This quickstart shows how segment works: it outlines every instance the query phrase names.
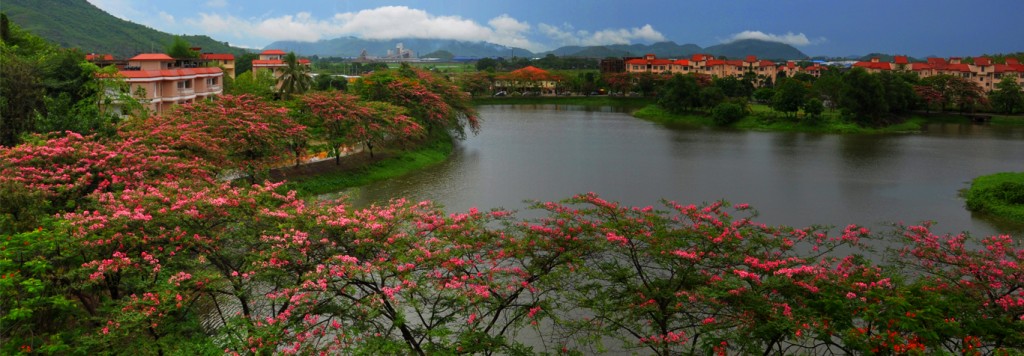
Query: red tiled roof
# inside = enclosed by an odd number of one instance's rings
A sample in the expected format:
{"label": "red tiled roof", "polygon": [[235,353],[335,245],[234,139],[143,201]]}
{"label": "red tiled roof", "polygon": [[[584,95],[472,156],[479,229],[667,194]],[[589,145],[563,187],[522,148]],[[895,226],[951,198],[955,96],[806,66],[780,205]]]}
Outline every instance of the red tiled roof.
{"label": "red tiled roof", "polygon": [[702,61],[714,59],[714,57],[709,55],[701,54],[695,54],[691,57],[693,61]]}
{"label": "red tiled roof", "polygon": [[771,61],[767,60],[761,60],[758,64],[762,67],[775,66],[775,63]]}
{"label": "red tiled roof", "polygon": [[926,63],[910,63],[910,66],[911,70],[916,71],[926,70],[933,69],[933,65]]}
{"label": "red tiled roof", "polygon": [[885,62],[867,62],[861,61],[853,64],[854,67],[859,67],[867,69],[892,70],[891,63]]}
{"label": "red tiled roof", "polygon": [[672,64],[672,60],[666,59],[650,59],[650,60],[642,58],[632,59],[626,61],[627,64],[634,65],[668,65]]}
{"label": "red tiled roof", "polygon": [[909,63],[908,58],[907,56],[896,56],[895,55],[894,60],[896,64],[907,64]]}
{"label": "red tiled roof", "polygon": [[723,65],[725,64],[725,60],[721,60],[709,59],[711,60],[707,60],[705,64],[707,66],[712,66]]}
{"label": "red tiled roof", "polygon": [[985,57],[978,57],[974,59],[974,64],[976,65],[983,66],[987,66],[992,64],[992,62],[989,58]]}
{"label": "red tiled roof", "polygon": [[689,60],[683,59],[678,59],[673,62],[674,65],[689,66],[690,64]]}
{"label": "red tiled roof", "polygon": [[211,74],[222,73],[221,69],[217,67],[202,67],[198,68],[186,68],[180,69],[158,70],[118,71],[118,73],[127,78],[148,78],[171,77],[193,76],[194,75]]}
{"label": "red tiled roof", "polygon": [[136,56],[129,59],[129,61],[173,61],[174,59],[167,55],[162,53],[143,53],[145,54],[140,54]]}
{"label": "red tiled roof", "polygon": [[1010,65],[1015,65],[1019,64],[1019,62],[1017,58],[1009,57],[1005,59],[1005,64]]}
{"label": "red tiled roof", "polygon": [[110,54],[88,54],[84,57],[87,61],[98,60],[105,60],[109,61],[114,60],[114,57]]}
{"label": "red tiled roof", "polygon": [[304,59],[298,59],[298,63],[301,64],[309,64],[311,63],[309,59]]}
{"label": "red tiled roof", "polygon": [[959,64],[950,64],[946,65],[944,69],[948,71],[950,71],[971,72],[970,67],[968,64],[961,63]]}
{"label": "red tiled roof", "polygon": [[945,59],[941,58],[928,58],[927,61],[929,64],[936,65],[943,65],[948,63]]}
{"label": "red tiled roof", "polygon": [[754,55],[748,55],[745,61],[749,63],[753,63],[757,62],[757,57]]}
{"label": "red tiled roof", "polygon": [[231,54],[208,53],[205,53],[201,55],[202,60],[203,59],[218,60],[234,60],[234,56]]}
{"label": "red tiled roof", "polygon": [[262,55],[283,55],[287,54],[284,51],[276,49],[269,49],[259,53]]}

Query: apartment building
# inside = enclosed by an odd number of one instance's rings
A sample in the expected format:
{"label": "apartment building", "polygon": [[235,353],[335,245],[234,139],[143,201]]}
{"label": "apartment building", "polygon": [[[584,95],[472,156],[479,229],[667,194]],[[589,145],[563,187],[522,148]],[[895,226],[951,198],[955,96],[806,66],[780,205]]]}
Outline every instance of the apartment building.
{"label": "apartment building", "polygon": [[223,67],[224,72],[232,78],[235,78],[236,74],[235,69],[235,57],[231,54],[207,53],[202,53],[200,58],[207,61],[211,65]]}
{"label": "apartment building", "polygon": [[891,71],[909,71],[917,73],[921,78],[943,74],[958,76],[974,83],[985,92],[991,92],[997,83],[1006,77],[1015,78],[1019,84],[1024,85],[1024,66],[1015,58],[1007,58],[1005,63],[999,64],[986,57],[974,57],[969,63],[958,57],[952,57],[948,59],[940,58],[928,58],[926,62],[910,62],[906,56],[895,56],[892,62],[882,62],[877,58],[873,58],[869,61],[861,61],[854,63],[853,67],[863,68],[869,72],[876,73]]}
{"label": "apartment building", "polygon": [[625,71],[632,73],[642,73],[691,74],[689,73],[708,75],[714,77],[724,77],[728,76],[741,77],[748,73],[753,73],[759,77],[759,82],[769,79],[774,82],[779,72],[793,72],[789,75],[801,70],[795,63],[789,62],[789,68],[777,67],[773,61],[760,60],[755,56],[749,56],[741,60],[729,60],[717,59],[713,56],[705,54],[697,54],[685,59],[659,59],[653,54],[648,54],[643,57],[635,58],[629,58],[625,60]]}
{"label": "apartment building", "polygon": [[218,67],[203,67],[187,65],[182,66],[173,58],[161,53],[144,53],[128,59],[127,64],[119,68],[118,74],[126,80],[130,87],[130,93],[135,96],[152,112],[158,114],[167,113],[173,105],[189,103],[222,94],[222,84],[224,72]]}
{"label": "apartment building", "polygon": [[[281,50],[275,49],[268,49],[261,52],[258,59],[252,61],[252,68],[253,74],[257,74],[260,71],[268,70],[272,72],[275,78],[279,78],[283,74],[283,70],[287,65],[284,60],[287,53]],[[311,66],[310,60],[301,58],[297,60],[300,65]]]}

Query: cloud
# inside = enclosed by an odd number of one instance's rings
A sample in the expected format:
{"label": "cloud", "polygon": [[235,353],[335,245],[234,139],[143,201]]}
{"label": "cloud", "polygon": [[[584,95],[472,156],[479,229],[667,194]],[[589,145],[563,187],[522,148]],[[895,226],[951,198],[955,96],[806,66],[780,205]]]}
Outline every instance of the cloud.
{"label": "cloud", "polygon": [[666,37],[648,24],[638,28],[624,29],[606,29],[598,31],[592,33],[588,31],[580,30],[575,30],[570,24],[563,24],[561,27],[542,23],[537,26],[540,32],[552,40],[557,46],[574,45],[581,45],[585,46],[617,44],[628,44],[638,42],[652,42],[665,41]]}
{"label": "cloud", "polygon": [[783,35],[766,33],[761,31],[755,31],[747,30],[742,32],[734,34],[724,41],[722,42],[730,42],[738,40],[750,39],[754,39],[774,42],[778,42],[795,46],[804,46],[826,42],[824,36],[814,40],[809,39],[804,33],[795,34],[790,31]]}
{"label": "cloud", "polygon": [[451,39],[467,41],[483,41],[535,50],[541,47],[526,37],[532,26],[507,15],[501,15],[491,20],[485,25],[457,16],[436,16],[422,10],[399,6],[385,6],[356,12],[337,13],[327,19],[317,19],[307,12],[260,19],[242,19],[234,16],[208,13],[200,13],[198,18],[188,19],[186,22],[215,37],[219,34],[230,34],[236,37],[252,37],[265,41],[291,40],[304,41],[314,41],[342,36],[354,36],[367,39],[419,38],[430,39]]}
{"label": "cloud", "polygon": [[206,7],[215,8],[225,8],[229,5],[228,4],[227,0],[208,0],[205,5]]}
{"label": "cloud", "polygon": [[171,25],[175,24],[175,20],[173,16],[161,10],[158,14],[159,18],[164,22]]}

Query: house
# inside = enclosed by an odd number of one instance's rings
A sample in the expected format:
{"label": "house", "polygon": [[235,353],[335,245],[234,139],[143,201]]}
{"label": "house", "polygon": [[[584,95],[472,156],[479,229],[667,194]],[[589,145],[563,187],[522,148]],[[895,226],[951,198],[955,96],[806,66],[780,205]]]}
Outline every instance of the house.
{"label": "house", "polygon": [[223,71],[218,67],[184,67],[178,64],[175,59],[161,53],[144,53],[129,59],[124,67],[119,69],[118,75],[126,80],[129,85],[130,94],[138,99],[152,112],[158,114],[167,113],[173,105],[189,103],[222,94]]}
{"label": "house", "polygon": [[[287,65],[284,60],[287,53],[281,50],[273,49],[268,49],[261,52],[258,59],[252,61],[252,70],[254,75],[258,73],[259,71],[268,70],[272,72],[275,79],[280,77],[283,73],[283,70]],[[298,59],[298,63],[301,65],[310,66],[311,64],[310,60],[306,59]]]}
{"label": "house", "polygon": [[545,70],[532,66],[528,66],[502,75],[497,78],[494,84],[496,91],[509,91],[515,93],[533,93],[537,95],[556,95],[561,79],[560,77],[552,74]]}
{"label": "house", "polygon": [[222,67],[225,73],[234,79],[236,74],[235,69],[235,57],[231,54],[207,53],[202,53],[200,58],[207,61],[208,65],[213,65]]}

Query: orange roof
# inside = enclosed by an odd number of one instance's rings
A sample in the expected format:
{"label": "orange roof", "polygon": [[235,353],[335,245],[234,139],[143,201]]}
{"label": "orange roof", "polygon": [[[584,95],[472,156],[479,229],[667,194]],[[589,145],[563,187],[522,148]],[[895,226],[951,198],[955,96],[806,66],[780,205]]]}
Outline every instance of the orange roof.
{"label": "orange roof", "polygon": [[909,63],[908,58],[907,56],[895,56],[894,59],[896,64],[907,64]]}
{"label": "orange roof", "polygon": [[1018,58],[1008,57],[1005,60],[1005,64],[1010,65],[1018,65],[1019,63]]}
{"label": "orange roof", "polygon": [[974,59],[974,64],[976,65],[983,66],[987,66],[992,64],[991,60],[989,58],[985,57],[978,57]]}
{"label": "orange roof", "polygon": [[774,62],[767,60],[761,60],[759,63],[760,66],[765,67],[770,66],[774,66],[775,64]]}
{"label": "orange roof", "polygon": [[269,49],[259,53],[262,55],[283,55],[287,54],[284,51],[275,49]]}
{"label": "orange roof", "polygon": [[933,69],[933,65],[926,63],[910,63],[911,67],[911,70],[915,71],[919,71],[924,70]]}
{"label": "orange roof", "polygon": [[174,59],[167,55],[162,53],[143,53],[145,54],[140,54],[136,56],[129,59],[129,61],[173,61]]}
{"label": "orange roof", "polygon": [[758,61],[757,58],[757,56],[753,55],[748,55],[745,61],[750,63],[754,63]]}
{"label": "orange roof", "polygon": [[222,73],[221,69],[217,67],[202,67],[198,68],[186,68],[180,69],[158,70],[118,71],[118,73],[127,78],[149,78],[172,77],[178,77],[208,74]]}
{"label": "orange roof", "polygon": [[688,60],[684,59],[678,59],[673,62],[673,64],[678,65],[685,66],[689,66],[690,64],[690,62]]}
{"label": "orange roof", "polygon": [[114,57],[110,54],[88,54],[84,57],[87,61],[98,60],[105,60],[109,61],[114,60]]}
{"label": "orange roof", "polygon": [[943,65],[948,63],[945,59],[941,58],[928,58],[927,61],[929,64],[936,65]]}
{"label": "orange roof", "polygon": [[234,60],[234,56],[231,54],[208,53],[203,53],[201,56],[202,59],[221,60]]}
{"label": "orange roof", "polygon": [[958,64],[951,64],[947,65],[944,69],[948,71],[950,71],[971,72],[969,65],[962,63]]}
{"label": "orange roof", "polygon": [[308,59],[302,58],[304,59],[298,59],[298,63],[301,64],[309,64],[311,63],[309,59]]}
{"label": "orange roof", "polygon": [[718,60],[710,59],[712,60],[707,60],[706,63],[707,66],[713,66],[726,64],[724,60]]}
{"label": "orange roof", "polygon": [[861,61],[853,64],[854,67],[859,67],[867,69],[892,70],[891,63],[885,62],[867,62]]}

